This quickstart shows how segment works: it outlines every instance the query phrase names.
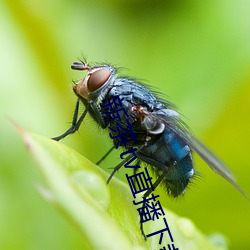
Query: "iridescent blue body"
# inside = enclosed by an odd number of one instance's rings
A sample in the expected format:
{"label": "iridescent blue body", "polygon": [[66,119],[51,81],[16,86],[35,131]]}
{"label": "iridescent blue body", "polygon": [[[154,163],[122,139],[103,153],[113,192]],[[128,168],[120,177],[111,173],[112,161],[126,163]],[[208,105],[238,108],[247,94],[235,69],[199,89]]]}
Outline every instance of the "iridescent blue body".
{"label": "iridescent blue body", "polygon": [[[133,131],[136,135],[136,145],[132,139],[128,140],[127,146],[135,146],[139,147],[147,141],[147,143],[137,154],[138,159],[149,164],[151,166],[158,177],[165,173],[166,174],[162,182],[165,186],[169,194],[175,197],[183,193],[194,173],[191,151],[190,147],[173,131],[166,126],[161,131],[149,131],[143,123],[144,118],[152,114],[162,118],[166,124],[170,121],[171,123],[173,117],[178,117],[178,113],[173,110],[173,106],[166,102],[158,100],[154,94],[141,84],[127,78],[115,78],[100,90],[98,90],[90,96],[92,100],[97,101],[100,95],[105,99],[110,99],[118,95],[122,101],[122,105],[129,115],[128,119],[131,125],[133,125]],[[122,127],[127,127],[126,117],[124,113],[121,113],[121,121],[114,119],[107,123],[102,127],[105,128],[108,126],[115,128],[119,122]],[[104,120],[109,120],[113,115],[106,115],[100,110],[103,116]],[[96,119],[96,114],[90,111],[89,111],[93,118]],[[114,139],[114,146],[118,142]],[[137,112],[139,108],[142,112]],[[166,114],[162,111],[167,110]]]}
{"label": "iridescent blue body", "polygon": [[[118,77],[115,68],[107,64],[102,65],[90,66],[83,62],[73,62],[72,69],[78,70],[86,70],[87,73],[85,77],[74,85],[73,89],[78,98],[71,127],[65,133],[52,139],[59,140],[72,133],[77,131],[88,112],[100,127],[107,130],[107,127],[115,128],[118,122],[123,127],[127,127],[127,118],[133,127],[133,131],[136,135],[136,144],[132,138],[128,139],[126,147],[123,149],[128,150],[131,146],[138,147],[136,154],[139,160],[150,165],[156,174],[158,178],[155,184],[163,183],[168,193],[173,197],[183,194],[195,172],[192,157],[192,151],[194,151],[215,171],[227,180],[239,191],[244,194],[236,183],[233,175],[223,162],[218,159],[207,147],[193,136],[188,130],[182,120],[174,105],[167,101],[160,98],[145,85],[133,79],[126,77]],[[122,105],[128,116],[122,113],[120,121],[116,119],[112,119],[114,114],[105,113],[103,108],[98,105],[104,100],[110,100],[117,96],[122,100]],[[79,102],[81,102],[87,107],[78,119]],[[119,169],[117,165],[108,181],[112,178],[113,174]],[[114,138],[114,146],[118,143]]]}

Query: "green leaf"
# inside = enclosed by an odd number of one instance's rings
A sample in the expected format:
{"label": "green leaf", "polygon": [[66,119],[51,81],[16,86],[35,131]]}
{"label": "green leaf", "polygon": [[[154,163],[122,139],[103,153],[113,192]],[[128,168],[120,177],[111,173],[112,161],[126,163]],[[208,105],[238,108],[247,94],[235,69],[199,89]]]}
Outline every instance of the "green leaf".
{"label": "green leaf", "polygon": [[[137,250],[150,249],[159,249],[171,243],[170,239],[166,231],[164,234],[162,244],[158,244],[160,235],[153,236],[144,241],[139,228],[139,217],[136,208],[133,204],[133,197],[128,186],[114,177],[110,184],[106,185],[108,174],[74,150],[60,143],[44,137],[26,132],[19,128],[25,143],[30,153],[38,164],[39,169],[43,175],[46,187],[39,185],[38,188],[45,198],[55,206],[81,233],[84,239],[85,244],[82,249],[98,249],[103,250],[122,249],[126,250],[131,249]],[[189,219],[179,217],[170,211],[164,209],[166,219],[174,240],[175,247],[182,249],[227,249],[225,242],[220,243],[216,245],[198,230]],[[148,234],[164,228],[163,221],[159,219],[151,222],[146,222],[144,229]]]}

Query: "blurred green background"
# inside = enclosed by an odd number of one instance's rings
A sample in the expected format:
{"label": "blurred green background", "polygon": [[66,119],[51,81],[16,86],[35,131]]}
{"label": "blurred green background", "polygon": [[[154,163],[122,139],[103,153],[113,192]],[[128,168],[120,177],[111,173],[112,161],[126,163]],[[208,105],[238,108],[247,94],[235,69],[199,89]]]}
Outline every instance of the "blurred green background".
{"label": "blurred green background", "polygon": [[[166,1],[127,0],[79,1],[39,0],[35,2],[27,1],[0,1],[0,8],[0,142],[0,249],[80,249],[82,242],[81,235],[49,204],[36,191],[35,184],[39,182],[39,176],[18,134],[8,120],[8,116],[26,129],[50,137],[59,135],[69,127],[76,99],[72,91],[72,80],[80,79],[83,75],[70,69],[71,63],[82,55],[86,56],[89,62],[107,61],[118,66],[125,66],[124,74],[144,79],[170,98],[179,108],[193,132],[226,162],[237,177],[239,184],[250,197],[249,174],[250,131],[249,127],[250,91],[250,1],[244,0],[197,1],[191,0]],[[202,173],[203,177],[196,179],[183,198],[174,201],[161,192],[161,203],[181,216],[188,217],[206,234],[217,232],[224,234],[229,241],[230,249],[250,249],[250,203],[229,184],[213,172],[199,159],[195,158],[198,171]],[[72,147],[95,163],[109,148],[112,141],[87,118],[79,132],[67,138],[62,142]],[[119,162],[119,154],[116,150],[101,166],[107,170]],[[125,172],[121,171],[117,177],[123,179]]]}

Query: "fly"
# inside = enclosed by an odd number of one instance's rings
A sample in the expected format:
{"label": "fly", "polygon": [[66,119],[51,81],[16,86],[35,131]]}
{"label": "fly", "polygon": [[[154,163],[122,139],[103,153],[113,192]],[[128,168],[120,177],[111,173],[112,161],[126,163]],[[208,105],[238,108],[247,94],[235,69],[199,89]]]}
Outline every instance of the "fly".
{"label": "fly", "polygon": [[[161,99],[145,85],[131,78],[125,77],[119,77],[115,68],[107,64],[90,66],[84,62],[74,62],[71,67],[74,70],[78,70],[87,71],[87,75],[73,86],[73,90],[78,98],[76,104],[71,127],[63,134],[52,139],[58,141],[78,130],[87,113],[89,113],[98,125],[103,129],[111,128],[116,126],[118,122],[111,119],[111,115],[105,114],[99,105],[104,99],[110,100],[118,95],[122,100],[122,106],[129,116],[129,121],[133,127],[133,132],[138,135],[136,145],[138,149],[135,154],[139,160],[150,165],[157,178],[153,185],[155,189],[161,183],[165,186],[167,193],[171,196],[176,197],[183,194],[195,173],[192,152],[196,152],[211,168],[229,182],[240,192],[246,197],[244,193],[236,183],[236,179],[232,173],[220,159],[202,143],[191,134],[182,120],[174,105],[168,101]],[[127,161],[131,159],[133,155],[129,155],[122,163],[115,167],[107,182],[111,180],[116,171]],[[85,107],[84,112],[78,117],[80,101]],[[126,118],[124,114],[121,118],[120,125],[126,124]],[[147,197],[153,190],[148,190],[143,197]],[[114,147],[100,160],[103,160],[115,147]],[[114,140],[114,146],[118,142]]]}

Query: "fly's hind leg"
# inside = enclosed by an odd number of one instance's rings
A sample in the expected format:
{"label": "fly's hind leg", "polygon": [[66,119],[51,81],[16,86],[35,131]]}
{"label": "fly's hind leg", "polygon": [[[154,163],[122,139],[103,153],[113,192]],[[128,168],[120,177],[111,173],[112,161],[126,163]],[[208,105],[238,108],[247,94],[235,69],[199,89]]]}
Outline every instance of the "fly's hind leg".
{"label": "fly's hind leg", "polygon": [[[158,178],[153,184],[153,189],[155,190],[157,187],[162,181],[166,175],[167,173],[167,171],[164,171],[162,175],[158,177]],[[143,201],[142,206],[141,208],[145,207],[146,205],[146,200],[147,202],[146,198],[153,192],[152,188],[149,188],[143,196]],[[140,229],[143,236],[146,241],[147,239],[147,237],[146,236],[143,228],[142,217],[144,213],[143,214],[143,209],[141,209],[140,218]]]}

